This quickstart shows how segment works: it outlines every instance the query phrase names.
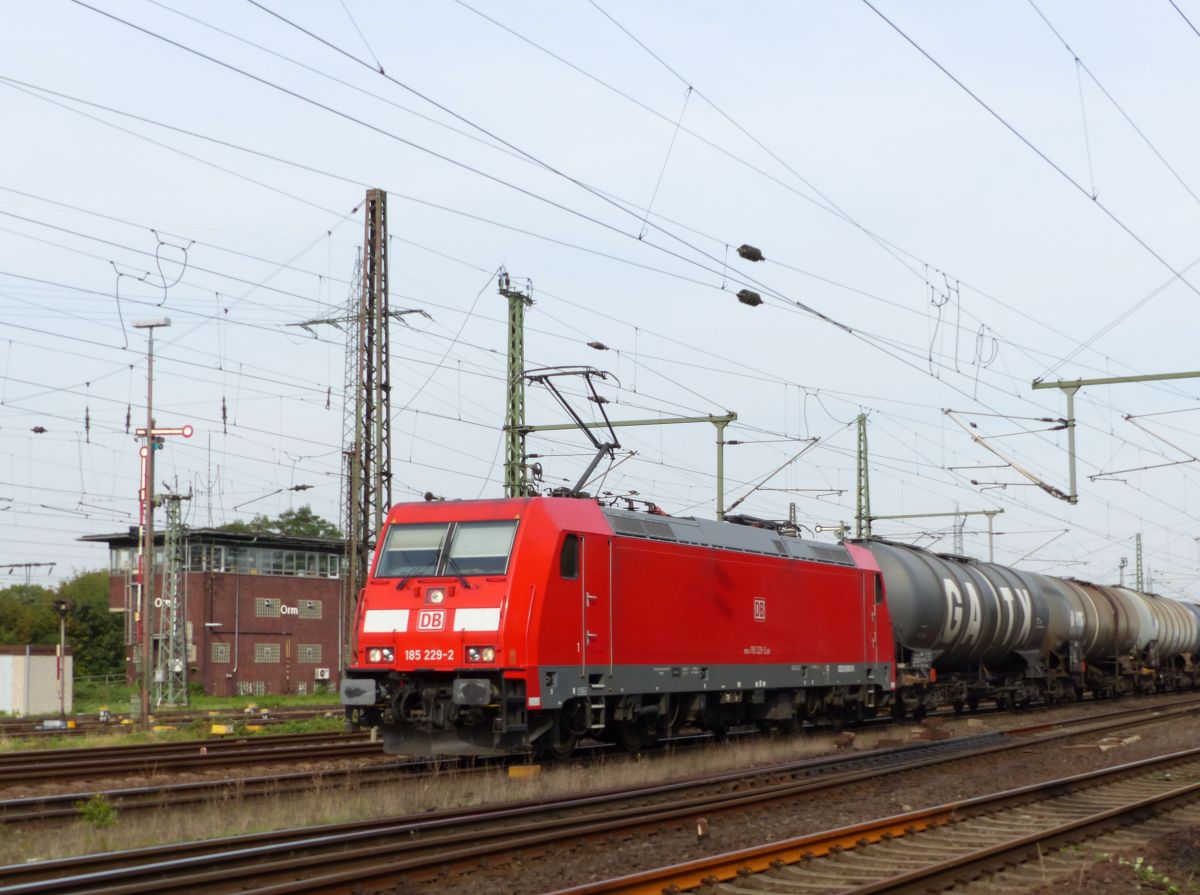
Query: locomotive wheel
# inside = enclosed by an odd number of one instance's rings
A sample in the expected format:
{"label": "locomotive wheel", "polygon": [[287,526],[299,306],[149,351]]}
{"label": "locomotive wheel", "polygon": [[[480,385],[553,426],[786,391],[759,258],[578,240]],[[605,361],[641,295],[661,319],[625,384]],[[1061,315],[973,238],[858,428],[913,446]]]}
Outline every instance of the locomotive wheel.
{"label": "locomotive wheel", "polygon": [[568,715],[564,713],[557,713],[551,728],[536,741],[535,750],[540,757],[553,760],[563,760],[570,757],[573,752],[578,741],[578,735],[570,729],[570,720]]}
{"label": "locomotive wheel", "polygon": [[636,722],[628,721],[620,721],[612,725],[610,731],[611,737],[619,747],[628,752],[635,754],[645,751],[653,746],[656,742],[656,738]]}
{"label": "locomotive wheel", "polygon": [[537,754],[542,757],[553,760],[564,760],[570,757],[574,750],[578,739],[576,735],[562,729],[558,725],[538,740]]}
{"label": "locomotive wheel", "polygon": [[564,760],[570,757],[574,750],[578,739],[574,734],[565,733],[558,737],[552,737],[550,741],[544,744],[541,751],[546,758],[557,760]]}

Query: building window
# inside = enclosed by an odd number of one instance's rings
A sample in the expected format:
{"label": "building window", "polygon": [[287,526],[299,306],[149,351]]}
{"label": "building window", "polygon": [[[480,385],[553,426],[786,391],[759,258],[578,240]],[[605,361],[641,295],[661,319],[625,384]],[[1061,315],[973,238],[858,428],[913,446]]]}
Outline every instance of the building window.
{"label": "building window", "polygon": [[306,619],[322,619],[323,615],[323,604],[321,600],[297,599],[298,617]]}
{"label": "building window", "polygon": [[302,664],[319,664],[322,660],[322,644],[299,644],[297,651],[298,662]]}
{"label": "building window", "polygon": [[230,643],[213,642],[211,645],[211,662],[215,664],[227,664],[230,660]]}
{"label": "building window", "polygon": [[255,615],[260,618],[271,617],[278,617],[280,614],[280,602],[272,598],[256,598],[255,603]]}
{"label": "building window", "polygon": [[[315,577],[338,578],[340,569],[340,554],[322,552],[233,545],[217,545],[189,542],[185,556],[186,569],[195,572],[223,572],[253,575],[276,575],[290,577]],[[110,570],[112,574],[118,574],[136,566],[137,549],[127,547],[112,547],[110,551]]]}
{"label": "building window", "polygon": [[114,575],[122,574],[131,571],[135,564],[134,560],[137,552],[132,548],[124,547],[114,547],[110,549],[110,573]]}
{"label": "building window", "polygon": [[255,663],[280,663],[281,649],[280,644],[276,643],[255,643]]}

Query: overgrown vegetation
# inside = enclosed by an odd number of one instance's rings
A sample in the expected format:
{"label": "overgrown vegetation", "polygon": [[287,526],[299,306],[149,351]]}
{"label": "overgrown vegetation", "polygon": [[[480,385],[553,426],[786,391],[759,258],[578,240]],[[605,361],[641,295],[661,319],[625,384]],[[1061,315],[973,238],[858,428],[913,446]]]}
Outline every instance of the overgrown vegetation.
{"label": "overgrown vegetation", "polygon": [[[245,731],[248,733],[260,735],[303,734],[324,733],[335,733],[344,730],[345,724],[344,716],[340,714],[335,716],[290,720],[275,724],[267,725],[256,731]],[[244,727],[244,723],[253,723],[245,722],[238,727]]]}
{"label": "overgrown vegetation", "polygon": [[118,815],[117,809],[103,793],[95,793],[85,801],[76,801],[75,807],[83,822],[97,829],[111,827],[116,823]]}

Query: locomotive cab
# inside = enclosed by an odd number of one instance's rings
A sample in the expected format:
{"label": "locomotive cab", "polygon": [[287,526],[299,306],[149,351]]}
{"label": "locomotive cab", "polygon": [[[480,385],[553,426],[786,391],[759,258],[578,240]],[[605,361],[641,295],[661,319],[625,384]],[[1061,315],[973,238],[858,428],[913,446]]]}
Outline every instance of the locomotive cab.
{"label": "locomotive cab", "polygon": [[448,753],[482,747],[490,750],[524,736],[524,691],[520,677],[506,680],[505,671],[514,672],[519,650],[504,643],[502,617],[507,608],[512,558],[520,521],[519,502],[483,502],[480,512],[464,514],[452,504],[411,505],[392,514],[381,538],[371,573],[359,599],[351,666],[343,678],[342,697],[349,721],[359,726],[381,726],[387,751],[417,754]]}

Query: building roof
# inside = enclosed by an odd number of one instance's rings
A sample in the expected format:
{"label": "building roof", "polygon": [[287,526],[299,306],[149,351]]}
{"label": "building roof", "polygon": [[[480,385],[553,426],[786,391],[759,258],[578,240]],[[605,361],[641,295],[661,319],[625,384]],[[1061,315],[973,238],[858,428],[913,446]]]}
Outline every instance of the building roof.
{"label": "building roof", "polygon": [[[57,656],[58,645],[8,645],[0,644],[0,656]],[[66,655],[72,655],[72,648],[69,644],[66,648]]]}
{"label": "building roof", "polygon": [[[241,532],[215,528],[184,528],[183,539],[187,541],[237,546],[262,546],[310,550],[325,552],[342,552],[345,548],[345,540],[338,538],[299,537],[269,532]],[[111,547],[118,546],[136,546],[140,540],[137,527],[132,526],[125,532],[79,536],[78,541],[107,544]],[[163,543],[163,531],[155,531],[155,543]]]}

